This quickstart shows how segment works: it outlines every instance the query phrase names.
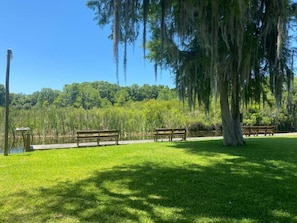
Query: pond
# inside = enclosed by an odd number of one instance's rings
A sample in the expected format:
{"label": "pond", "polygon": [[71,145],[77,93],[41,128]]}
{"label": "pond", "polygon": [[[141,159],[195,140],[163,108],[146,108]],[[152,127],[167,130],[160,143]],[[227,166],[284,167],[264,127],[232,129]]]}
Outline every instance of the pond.
{"label": "pond", "polygon": [[[24,153],[25,151],[25,149],[20,147],[16,148],[9,148],[9,154],[15,154]],[[4,149],[0,148],[0,154],[4,154]]]}

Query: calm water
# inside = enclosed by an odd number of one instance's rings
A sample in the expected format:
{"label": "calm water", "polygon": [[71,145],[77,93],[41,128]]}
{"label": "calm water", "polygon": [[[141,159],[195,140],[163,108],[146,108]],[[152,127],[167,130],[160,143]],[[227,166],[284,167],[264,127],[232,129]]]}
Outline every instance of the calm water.
{"label": "calm water", "polygon": [[[18,148],[10,148],[9,150],[9,154],[15,154],[24,153],[25,151],[25,149],[20,147]],[[0,154],[4,154],[4,149],[0,148]]]}

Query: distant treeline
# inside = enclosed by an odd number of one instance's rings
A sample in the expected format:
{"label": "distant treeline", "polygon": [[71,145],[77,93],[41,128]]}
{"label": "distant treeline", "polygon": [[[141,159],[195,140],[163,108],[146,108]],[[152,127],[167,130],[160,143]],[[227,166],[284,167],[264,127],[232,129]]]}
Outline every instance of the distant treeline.
{"label": "distant treeline", "polygon": [[[48,107],[53,105],[59,108],[68,107],[88,109],[96,108],[100,108],[112,106],[120,106],[128,102],[139,102],[152,99],[168,100],[177,98],[175,89],[171,89],[167,86],[161,85],[152,85],[144,84],[142,87],[135,84],[126,87],[122,87],[116,84],[111,84],[107,82],[99,81],[94,82],[90,82],[76,83],[65,85],[62,91],[45,88],[31,94],[14,93],[10,93],[10,108],[25,109]],[[0,106],[5,106],[5,87],[0,84]]]}

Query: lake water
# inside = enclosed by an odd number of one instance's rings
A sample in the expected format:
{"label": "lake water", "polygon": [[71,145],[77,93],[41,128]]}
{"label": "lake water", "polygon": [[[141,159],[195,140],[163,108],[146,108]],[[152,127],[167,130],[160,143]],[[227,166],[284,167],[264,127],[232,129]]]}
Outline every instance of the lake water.
{"label": "lake water", "polygon": [[[15,154],[24,153],[25,151],[25,149],[20,147],[18,148],[10,148],[9,150],[9,154]],[[4,149],[0,148],[0,154],[4,154]]]}

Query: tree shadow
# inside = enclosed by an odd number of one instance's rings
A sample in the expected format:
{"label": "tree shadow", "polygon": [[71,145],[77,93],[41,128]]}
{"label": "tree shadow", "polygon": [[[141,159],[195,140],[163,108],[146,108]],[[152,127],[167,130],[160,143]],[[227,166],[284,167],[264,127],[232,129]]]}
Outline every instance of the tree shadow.
{"label": "tree shadow", "polygon": [[270,159],[283,159],[287,161],[289,160],[295,162],[297,154],[297,138],[273,137],[255,137],[251,138],[246,138],[246,145],[242,146],[234,147],[223,146],[223,141],[220,139],[210,140],[194,141],[178,142],[172,145],[173,148],[179,149],[183,149],[190,153],[200,155],[204,153],[208,155],[212,154],[226,154],[243,157],[247,159],[257,160]]}
{"label": "tree shadow", "polygon": [[[5,214],[5,219],[0,217],[1,222],[29,222],[33,220],[37,222],[158,222],[170,223],[210,222],[255,222],[297,222],[296,199],[296,195],[292,193],[297,182],[296,178],[290,177],[296,169],[296,164],[283,177],[279,176],[279,171],[269,167],[240,156],[232,154],[233,157],[226,162],[219,162],[213,165],[205,166],[193,163],[189,163],[182,166],[169,166],[148,162],[139,165],[120,166],[105,170],[94,172],[86,178],[76,182],[68,181],[59,183],[55,186],[40,188],[33,193],[23,191],[19,193],[7,195],[7,200],[0,201],[0,206],[4,206],[8,199],[20,202],[16,206],[18,210],[23,205],[23,211],[11,210],[9,214]],[[190,152],[205,153],[204,149],[195,150],[196,146],[203,147],[204,142],[194,143],[189,142],[174,145],[180,149],[189,149]],[[221,150],[212,148],[210,152],[212,156]],[[25,205],[28,200],[35,204],[29,207]]]}

